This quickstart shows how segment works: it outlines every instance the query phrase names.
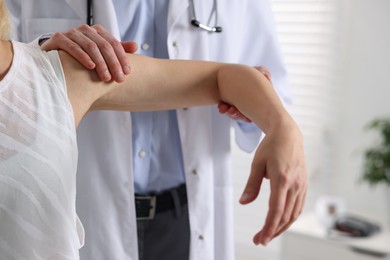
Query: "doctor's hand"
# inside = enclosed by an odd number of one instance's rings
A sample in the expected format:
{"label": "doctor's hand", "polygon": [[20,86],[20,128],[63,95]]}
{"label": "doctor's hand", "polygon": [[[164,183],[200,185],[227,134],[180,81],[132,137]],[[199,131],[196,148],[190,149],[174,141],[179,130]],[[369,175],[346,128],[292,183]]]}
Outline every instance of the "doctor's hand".
{"label": "doctor's hand", "polygon": [[269,200],[269,208],[265,223],[261,230],[254,236],[253,241],[256,245],[260,244],[267,245],[269,241],[283,232],[294,222],[301,213],[303,208],[307,190],[307,175],[304,157],[302,136],[298,128],[295,124],[276,128],[268,133],[260,144],[255,154],[252,164],[250,175],[242,196],[240,200],[240,204],[247,204],[255,200],[259,193],[263,179],[270,179],[270,184],[271,192]]}
{"label": "doctor's hand", "polygon": [[[218,107],[219,113],[227,115],[229,117],[234,120],[240,120],[249,123],[253,121],[244,115],[234,106],[224,102],[219,102]],[[257,66],[253,68],[257,69],[260,72],[270,81],[271,81],[271,74],[267,68],[261,66]]]}
{"label": "doctor's hand", "polygon": [[124,81],[126,75],[130,74],[130,64],[127,57],[126,52],[133,53],[137,50],[137,44],[134,42],[125,42],[121,43],[118,41],[100,25],[89,26],[87,25],[82,25],[77,28],[71,29],[64,33],[60,32],[55,33],[41,44],[41,49],[45,51],[56,50],[60,49],[66,52],[81,63],[85,67],[88,69],[95,69],[102,81],[107,81],[114,80],[118,82]]}

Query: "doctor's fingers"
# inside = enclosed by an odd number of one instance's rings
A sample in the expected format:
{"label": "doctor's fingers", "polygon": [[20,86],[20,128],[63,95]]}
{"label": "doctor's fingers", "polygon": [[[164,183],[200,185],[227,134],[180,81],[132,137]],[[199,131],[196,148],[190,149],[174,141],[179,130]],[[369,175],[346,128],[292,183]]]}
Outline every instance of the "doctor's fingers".
{"label": "doctor's fingers", "polygon": [[136,52],[138,47],[136,43],[132,41],[124,42],[121,43],[114,38],[105,28],[100,25],[94,25],[93,28],[97,31],[100,36],[107,40],[113,48],[117,57],[121,64],[124,73],[127,75],[130,73],[130,63],[126,54],[127,53],[134,53]]}
{"label": "doctor's fingers", "polygon": [[[121,42],[121,44],[123,48],[126,53],[135,53],[137,51],[138,47],[137,43],[133,41],[124,41],[126,42]],[[128,61],[127,56],[125,54],[125,58],[128,63]]]}
{"label": "doctor's fingers", "polygon": [[[101,79],[105,81],[111,80],[111,78],[118,82],[124,81],[124,75],[130,73],[130,66],[126,56],[126,54],[120,42],[116,40],[106,32],[104,28],[98,25],[91,27],[87,25],[83,25],[75,29],[71,30],[67,33],[71,39],[78,43],[90,56],[96,65],[96,70]],[[120,59],[124,63],[123,68]]]}
{"label": "doctor's fingers", "polygon": [[271,78],[272,76],[270,72],[267,67],[261,66],[255,66],[254,68],[260,72],[270,81],[271,81]]}
{"label": "doctor's fingers", "polygon": [[240,120],[244,122],[252,122],[252,121],[240,112],[236,107],[226,103],[222,104],[224,105],[219,106],[219,112],[226,115],[230,118],[234,120]]}
{"label": "doctor's fingers", "polygon": [[78,29],[73,28],[64,33],[56,32],[50,39],[46,41],[42,44],[41,49],[46,51],[50,50],[59,49],[63,50],[89,69],[96,69],[97,72],[101,80],[106,81],[111,80],[111,75],[109,71],[105,61],[96,43],[81,32],[79,28],[83,28],[81,25]]}
{"label": "doctor's fingers", "polygon": [[252,122],[252,121],[238,110],[235,106],[231,106],[228,110],[226,114],[232,119],[235,120],[240,120],[244,122]]}
{"label": "doctor's fingers", "polygon": [[95,69],[95,64],[88,54],[80,47],[80,45],[75,42],[63,33],[58,32],[53,34],[50,38],[44,41],[41,45],[41,49],[44,51],[58,50],[62,50],[66,52],[81,63],[85,67],[88,69]]}

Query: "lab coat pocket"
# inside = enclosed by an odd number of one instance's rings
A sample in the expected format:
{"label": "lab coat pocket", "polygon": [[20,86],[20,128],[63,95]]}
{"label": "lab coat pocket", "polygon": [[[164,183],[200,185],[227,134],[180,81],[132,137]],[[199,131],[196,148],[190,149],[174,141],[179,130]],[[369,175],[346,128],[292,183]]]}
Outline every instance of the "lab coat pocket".
{"label": "lab coat pocket", "polygon": [[61,32],[65,32],[71,28],[77,27],[86,22],[79,19],[60,19],[40,18],[30,19],[26,20],[26,26],[24,26],[25,30],[23,40],[24,38],[27,43],[35,39],[41,35],[45,33]]}

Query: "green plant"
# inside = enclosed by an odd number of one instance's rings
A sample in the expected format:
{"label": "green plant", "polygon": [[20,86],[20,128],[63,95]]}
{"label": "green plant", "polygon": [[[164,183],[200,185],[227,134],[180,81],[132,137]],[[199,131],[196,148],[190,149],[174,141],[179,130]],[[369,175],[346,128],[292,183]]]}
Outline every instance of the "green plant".
{"label": "green plant", "polygon": [[363,174],[362,179],[366,181],[372,185],[376,185],[380,183],[384,183],[390,186],[390,119],[376,119],[369,123],[368,129],[374,129],[379,131],[381,136],[381,142],[377,146],[369,148],[365,153],[364,158],[365,156],[364,170]]}

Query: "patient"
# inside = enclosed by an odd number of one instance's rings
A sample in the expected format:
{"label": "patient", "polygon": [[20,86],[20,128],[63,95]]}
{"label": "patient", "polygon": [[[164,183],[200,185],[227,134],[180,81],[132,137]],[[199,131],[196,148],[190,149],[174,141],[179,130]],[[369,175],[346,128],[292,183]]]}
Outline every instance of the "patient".
{"label": "patient", "polygon": [[[272,191],[271,200],[279,210],[273,217],[294,219],[301,213],[306,192],[306,172],[300,131],[279,100],[268,80],[254,69],[247,66],[206,62],[158,60],[135,55],[129,55],[132,65],[132,75],[122,83],[110,82],[100,82],[97,73],[85,69],[66,53],[54,51],[47,53],[35,47],[7,40],[8,30],[7,15],[4,2],[0,0],[0,183],[0,259],[78,259],[78,251],[83,243],[83,229],[75,211],[75,196],[77,155],[76,128],[86,113],[95,110],[125,110],[134,111],[157,110],[214,104],[223,101],[234,105],[246,116],[254,122],[267,134],[255,155],[249,180],[246,190],[250,200],[256,198],[263,178],[270,178]],[[295,185],[283,185],[292,180]],[[273,230],[277,236],[279,230]]]}

